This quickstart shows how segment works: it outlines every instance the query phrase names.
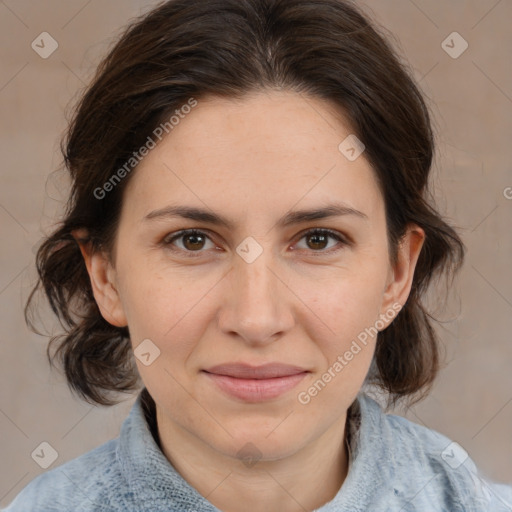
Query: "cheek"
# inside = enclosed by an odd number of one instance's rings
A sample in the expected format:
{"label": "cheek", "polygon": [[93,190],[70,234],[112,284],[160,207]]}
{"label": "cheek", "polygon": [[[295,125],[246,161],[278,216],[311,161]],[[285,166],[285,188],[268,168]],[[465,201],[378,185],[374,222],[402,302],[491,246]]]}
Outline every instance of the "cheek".
{"label": "cheek", "polygon": [[151,263],[151,259],[147,257],[141,252],[136,252],[118,263],[120,281],[120,294],[131,332],[135,332],[140,336],[148,337],[148,331],[160,337],[162,332],[168,332],[183,314],[181,310],[185,308],[187,303],[187,295],[188,288],[180,286],[179,278],[174,278],[170,274],[165,275],[160,268]]}
{"label": "cheek", "polygon": [[[213,285],[193,283],[184,284],[178,277],[164,279],[155,272],[145,279],[134,279],[125,289],[129,311],[128,320],[132,342],[136,354],[138,344],[149,338],[159,350],[159,356],[148,366],[136,358],[138,370],[144,384],[158,403],[165,403],[168,410],[177,411],[176,418],[184,416],[180,421],[185,422],[186,416],[181,412],[193,410],[196,405],[190,397],[193,388],[190,384],[188,370],[188,362],[193,360],[192,356],[197,347],[198,341],[203,337],[208,313],[205,309],[208,299],[204,296]],[[199,419],[204,412],[199,406],[195,414]]]}
{"label": "cheek", "polygon": [[304,317],[298,320],[306,329],[310,329],[308,336],[315,343],[322,355],[322,367],[320,371],[320,381],[312,393],[318,392],[324,385],[329,388],[317,402],[330,402],[337,403],[345,397],[356,394],[365,378],[373,357],[379,322],[387,269],[386,260],[360,258],[358,265],[334,274],[314,287],[314,293],[309,292],[305,281],[301,292],[307,299],[303,301],[310,307],[302,309]]}
{"label": "cheek", "polygon": [[191,273],[186,277],[174,271],[166,274],[139,266],[137,273],[132,273],[129,278],[124,280],[124,285],[121,293],[134,348],[143,340],[148,338],[154,342],[160,350],[166,362],[166,367],[170,365],[174,368],[180,368],[201,337],[209,314],[207,310],[210,301],[209,296],[215,284],[213,277],[202,279]]}
{"label": "cheek", "polygon": [[359,333],[364,328],[374,324],[378,320],[382,302],[386,276],[386,268],[383,264],[373,263],[333,274],[315,282],[313,288],[307,280],[302,281],[302,286],[297,295],[302,296],[304,304],[308,306],[304,311],[305,316],[315,314],[323,326],[327,339],[343,342]]}
{"label": "cheek", "polygon": [[320,296],[311,297],[312,311],[305,313],[310,320],[302,320],[303,325],[309,327],[308,337],[313,341],[321,356],[317,371],[299,390],[297,401],[306,411],[318,410],[329,411],[328,415],[335,417],[340,411],[349,406],[359,391],[366,377],[373,357],[377,335],[376,322],[379,318],[381,295],[379,286],[374,285],[376,281],[353,277],[332,285]]}

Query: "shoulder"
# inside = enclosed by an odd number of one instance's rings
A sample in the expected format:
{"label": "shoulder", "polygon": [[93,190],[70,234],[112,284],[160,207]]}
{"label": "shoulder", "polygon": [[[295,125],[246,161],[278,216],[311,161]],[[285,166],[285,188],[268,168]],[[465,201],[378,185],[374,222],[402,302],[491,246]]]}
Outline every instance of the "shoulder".
{"label": "shoulder", "polygon": [[393,494],[399,496],[415,510],[426,510],[433,506],[436,510],[485,511],[505,511],[512,512],[512,486],[493,483],[481,474],[474,462],[463,447],[437,431],[415,423],[401,416],[384,413],[379,404],[365,394],[360,401],[366,412],[367,419],[372,419],[374,435],[379,435],[384,446],[383,454],[388,461],[386,465],[389,479],[393,484]]}
{"label": "shoulder", "polygon": [[143,402],[143,391],[134,403],[129,415],[122,424],[119,437],[104,444],[91,451],[37,477],[24,488],[4,512],[40,511],[49,512],[89,512],[105,510],[111,512],[139,512],[143,511],[160,512],[184,510],[217,510],[180,476],[158,446],[151,432]]}
{"label": "shoulder", "polygon": [[25,487],[5,510],[5,512],[18,512],[32,510],[43,510],[47,512],[58,512],[72,510],[78,512],[94,510],[117,510],[116,503],[112,502],[119,494],[125,493],[129,490],[123,486],[124,480],[117,455],[118,439],[114,439],[80,456],[38,476]]}

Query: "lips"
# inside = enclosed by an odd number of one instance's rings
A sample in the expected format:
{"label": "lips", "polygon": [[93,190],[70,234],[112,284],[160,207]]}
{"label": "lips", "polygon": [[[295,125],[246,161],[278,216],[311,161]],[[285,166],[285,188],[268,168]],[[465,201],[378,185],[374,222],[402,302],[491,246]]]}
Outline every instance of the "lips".
{"label": "lips", "polygon": [[205,370],[209,373],[237,378],[240,379],[266,379],[291,376],[308,371],[303,368],[295,366],[279,363],[269,363],[258,366],[253,366],[243,363],[228,363],[226,364],[218,365]]}
{"label": "lips", "polygon": [[243,363],[229,363],[215,366],[202,371],[209,380],[214,382],[218,389],[229,396],[245,402],[260,402],[279,397],[292,389],[310,372],[301,367],[278,363],[270,363],[259,366],[253,366]]}

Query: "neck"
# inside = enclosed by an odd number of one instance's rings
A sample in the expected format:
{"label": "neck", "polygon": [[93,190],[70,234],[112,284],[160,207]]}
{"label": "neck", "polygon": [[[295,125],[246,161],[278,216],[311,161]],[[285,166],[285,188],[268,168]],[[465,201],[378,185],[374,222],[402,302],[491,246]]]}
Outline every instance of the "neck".
{"label": "neck", "polygon": [[346,414],[333,424],[320,436],[299,450],[284,458],[269,460],[260,459],[253,464],[244,464],[238,459],[221,453],[168,418],[156,405],[157,433],[162,451],[178,473],[208,501],[224,512],[245,512],[249,502],[251,511],[256,512],[272,510],[279,510],[283,512],[302,512],[318,508],[332,500],[339,490],[348,472],[348,452],[345,441],[346,427]]}

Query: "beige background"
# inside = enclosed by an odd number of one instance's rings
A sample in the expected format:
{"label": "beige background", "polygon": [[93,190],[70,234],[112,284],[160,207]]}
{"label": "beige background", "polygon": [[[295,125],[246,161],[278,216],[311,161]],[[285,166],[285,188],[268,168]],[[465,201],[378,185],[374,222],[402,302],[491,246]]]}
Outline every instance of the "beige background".
{"label": "beige background", "polygon": [[[511,259],[512,181],[512,30],[512,3],[508,0],[374,0],[365,2],[373,16],[391,32],[434,108],[439,144],[434,183],[438,206],[460,229],[468,250],[467,262],[454,289],[439,332],[446,348],[448,362],[430,396],[406,414],[413,420],[437,430],[461,444],[491,479],[512,483],[512,285]],[[116,436],[121,423],[132,404],[131,399],[113,408],[91,407],[72,398],[60,373],[50,371],[45,356],[46,339],[30,332],[23,321],[23,304],[35,279],[34,245],[56,223],[68,190],[65,172],[53,172],[60,166],[59,139],[65,127],[65,108],[87,83],[97,61],[125,22],[157,2],[80,0],[52,1],[0,0],[0,109],[1,121],[0,219],[1,239],[0,262],[0,376],[0,505],[5,507],[30,480],[43,471],[31,458],[32,451],[45,440],[59,452],[54,467]],[[31,42],[43,31],[50,33],[60,46],[48,59],[42,59],[31,47]],[[455,60],[440,45],[455,30],[470,44],[467,50]],[[40,314],[48,329],[57,327],[46,307]]]}

